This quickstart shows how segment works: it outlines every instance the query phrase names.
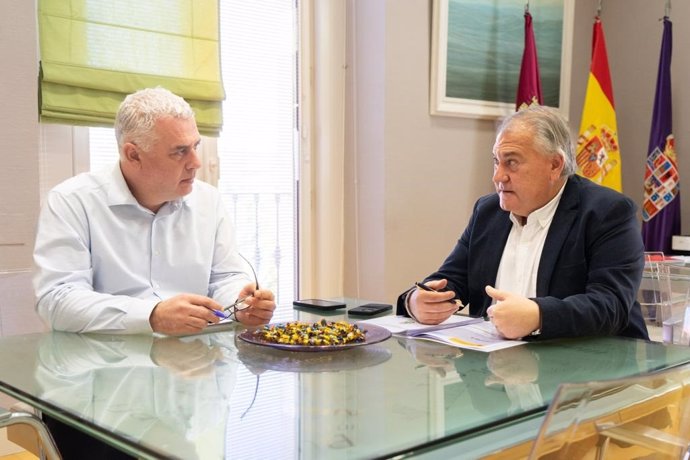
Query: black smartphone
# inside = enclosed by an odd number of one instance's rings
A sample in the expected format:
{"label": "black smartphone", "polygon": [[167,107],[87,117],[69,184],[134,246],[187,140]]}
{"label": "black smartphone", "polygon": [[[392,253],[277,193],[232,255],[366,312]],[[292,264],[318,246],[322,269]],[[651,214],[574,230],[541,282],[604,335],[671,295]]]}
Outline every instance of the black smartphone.
{"label": "black smartphone", "polygon": [[371,316],[392,310],[392,305],[388,304],[368,303],[370,304],[365,304],[352,308],[347,312],[348,314],[366,316]]}
{"label": "black smartphone", "polygon": [[345,303],[337,301],[333,301],[321,299],[303,299],[293,301],[293,306],[305,308],[309,308],[321,310],[334,310],[347,307]]}

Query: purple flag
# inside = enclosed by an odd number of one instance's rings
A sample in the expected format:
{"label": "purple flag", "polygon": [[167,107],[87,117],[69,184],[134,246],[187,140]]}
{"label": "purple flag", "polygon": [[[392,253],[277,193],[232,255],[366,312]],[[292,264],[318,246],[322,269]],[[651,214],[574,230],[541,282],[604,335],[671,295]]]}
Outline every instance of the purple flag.
{"label": "purple flag", "polygon": [[672,24],[668,17],[664,17],[664,26],[653,112],[651,131],[644,180],[644,201],[642,209],[643,223],[642,232],[645,250],[670,252],[672,236],[680,234],[680,206],[679,179],[672,127],[671,72],[672,38]]}

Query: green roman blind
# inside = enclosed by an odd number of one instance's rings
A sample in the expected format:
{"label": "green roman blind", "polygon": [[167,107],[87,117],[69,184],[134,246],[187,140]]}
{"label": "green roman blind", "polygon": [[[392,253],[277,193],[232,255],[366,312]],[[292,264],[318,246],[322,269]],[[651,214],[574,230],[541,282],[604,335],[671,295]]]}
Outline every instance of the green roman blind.
{"label": "green roman blind", "polygon": [[117,108],[126,95],[142,88],[161,86],[186,99],[194,109],[199,130],[203,134],[217,136],[222,127],[222,102],[225,96],[221,79],[219,41],[218,0],[38,0],[38,13],[40,48],[40,120],[46,122],[94,126],[113,126]]}

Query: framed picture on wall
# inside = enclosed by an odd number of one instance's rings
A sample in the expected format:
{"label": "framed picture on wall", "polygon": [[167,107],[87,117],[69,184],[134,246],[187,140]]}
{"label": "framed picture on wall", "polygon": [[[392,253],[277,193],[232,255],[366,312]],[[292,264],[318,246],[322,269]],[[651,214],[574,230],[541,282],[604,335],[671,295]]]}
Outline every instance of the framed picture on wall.
{"label": "framed picture on wall", "polygon": [[[500,118],[513,112],[524,45],[524,14],[527,0],[433,0],[432,47],[431,54],[430,111],[432,115],[458,116],[489,119]],[[544,101],[545,105],[559,108],[567,117],[569,96],[574,7],[574,0],[529,0],[529,8],[533,21]]]}

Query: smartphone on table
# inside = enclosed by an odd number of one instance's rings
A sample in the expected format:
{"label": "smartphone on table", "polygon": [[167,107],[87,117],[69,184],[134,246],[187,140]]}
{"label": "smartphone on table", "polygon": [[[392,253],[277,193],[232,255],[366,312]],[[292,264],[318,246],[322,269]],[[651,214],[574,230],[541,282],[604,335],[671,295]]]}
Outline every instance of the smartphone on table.
{"label": "smartphone on table", "polygon": [[325,311],[331,311],[347,307],[344,302],[321,299],[302,299],[293,301],[293,306],[297,307],[306,308]]}
{"label": "smartphone on table", "polygon": [[392,310],[392,305],[388,304],[376,303],[369,303],[354,307],[347,311],[348,315],[371,316],[377,315]]}

